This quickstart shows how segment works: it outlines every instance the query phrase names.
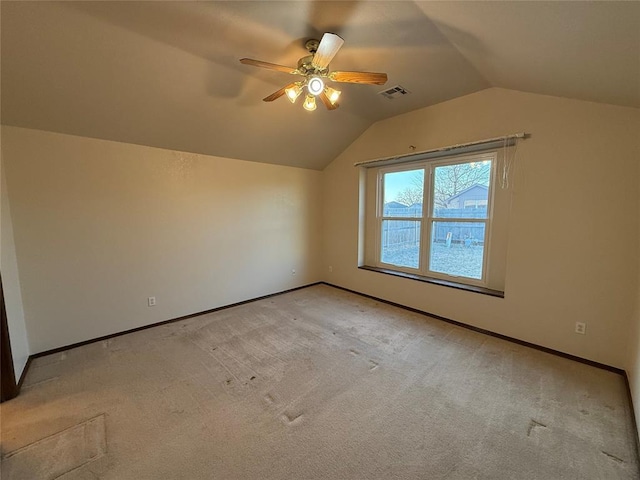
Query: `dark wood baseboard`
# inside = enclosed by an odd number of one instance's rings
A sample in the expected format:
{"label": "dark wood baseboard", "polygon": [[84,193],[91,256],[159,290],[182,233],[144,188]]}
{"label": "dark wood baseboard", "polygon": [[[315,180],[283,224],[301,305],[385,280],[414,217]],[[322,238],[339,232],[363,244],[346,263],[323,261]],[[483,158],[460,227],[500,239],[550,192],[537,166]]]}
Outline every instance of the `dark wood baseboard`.
{"label": "dark wood baseboard", "polygon": [[214,308],[204,311],[197,312],[179,317],[166,320],[103,336],[87,340],[40,352],[30,355],[24,369],[20,379],[19,386],[23,383],[25,377],[28,369],[33,359],[69,350],[93,343],[99,342],[120,336],[171,323],[216,312],[261,300],[317,285],[323,282],[313,283],[262,296]]}
{"label": "dark wood baseboard", "polygon": [[567,353],[535,344],[529,342],[481,328],[470,325],[438,315],[425,311],[406,306],[398,303],[380,298],[326,282],[320,282],[320,283],[387,304],[439,320],[470,330],[514,343],[565,358],[622,375],[626,372],[622,369],[580,357]]}
{"label": "dark wood baseboard", "polygon": [[546,347],[470,325],[438,315],[360,292],[326,282],[321,281],[275,293],[187,315],[123,331],[52,349],[36,353],[29,356],[27,363],[20,378],[19,385],[23,383],[27,371],[33,359],[83,346],[89,344],[106,340],[119,336],[207,314],[230,308],[317,285],[322,284],[387,304],[449,323],[464,328],[551,354],[572,360],[622,375],[626,377],[626,372],[622,369],[580,357],[567,353]]}
{"label": "dark wood baseboard", "polygon": [[65,351],[93,343],[102,341],[123,335],[199,316],[246,304],[320,284],[325,285],[406,310],[423,315],[480,333],[565,358],[622,375],[625,381],[632,419],[632,426],[636,434],[636,450],[640,459],[640,440],[627,372],[622,369],[535,344],[470,325],[441,316],[407,306],[326,282],[317,282],[310,284],[263,296],[175,318],[96,338],[37,353],[30,355],[18,383],[18,392],[22,385],[33,359]]}
{"label": "dark wood baseboard", "polygon": [[630,412],[633,429],[635,433],[635,450],[637,454],[638,463],[640,464],[640,434],[636,419],[630,385],[626,370],[580,357],[560,351],[521,340],[467,324],[444,317],[387,300],[343,287],[326,282],[319,282],[325,285],[355,294],[383,303],[449,323],[464,328],[530,348],[571,360],[621,375],[624,379],[626,387],[628,400],[630,407]]}

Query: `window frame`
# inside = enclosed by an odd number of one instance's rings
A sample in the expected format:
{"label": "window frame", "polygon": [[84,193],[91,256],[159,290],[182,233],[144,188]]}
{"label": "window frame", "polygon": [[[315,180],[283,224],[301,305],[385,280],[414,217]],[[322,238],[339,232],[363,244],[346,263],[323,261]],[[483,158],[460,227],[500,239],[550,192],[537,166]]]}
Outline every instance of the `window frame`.
{"label": "window frame", "polygon": [[[401,271],[407,273],[415,274],[422,270],[422,255],[420,255],[418,269],[382,262],[382,228],[385,220],[400,221],[420,221],[420,245],[422,245],[424,232],[424,217],[425,195],[426,190],[424,187],[427,181],[427,168],[424,167],[424,163],[420,161],[420,164],[414,164],[396,165],[391,167],[381,168],[378,173],[378,177],[377,181],[379,194],[377,199],[376,216],[376,263],[378,267],[393,270]],[[395,173],[420,169],[424,170],[423,181],[422,216],[418,217],[384,217],[384,198],[385,194],[384,187],[384,175],[390,173]]]}
{"label": "window frame", "polygon": [[[376,267],[381,269],[472,286],[488,288],[489,283],[492,231],[494,212],[494,198],[496,174],[499,157],[498,151],[493,149],[486,151],[455,155],[430,160],[414,161],[387,166],[377,167],[376,192],[375,258],[374,262]],[[435,170],[437,167],[484,161],[490,159],[491,165],[489,175],[489,183],[487,195],[487,210],[485,218],[444,218],[435,216],[434,195]],[[483,256],[482,273],[480,279],[443,273],[431,270],[429,265],[431,256],[431,241],[433,229],[436,222],[479,223],[484,223],[485,229],[485,236],[483,244]],[[386,174],[420,169],[424,171],[423,186],[422,213],[421,217],[384,217],[384,211],[385,189],[384,180]],[[384,220],[419,221],[420,229],[420,240],[418,268],[400,266],[382,261],[382,248],[383,224]]]}

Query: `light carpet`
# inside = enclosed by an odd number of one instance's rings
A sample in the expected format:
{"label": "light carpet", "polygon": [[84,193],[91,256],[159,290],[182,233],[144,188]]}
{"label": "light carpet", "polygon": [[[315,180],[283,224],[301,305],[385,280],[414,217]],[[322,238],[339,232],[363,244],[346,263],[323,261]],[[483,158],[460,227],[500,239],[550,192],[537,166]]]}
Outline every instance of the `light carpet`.
{"label": "light carpet", "polygon": [[2,480],[60,478],[65,480],[126,479],[342,479],[544,479],[638,479],[638,461],[624,380],[620,375],[479,333],[325,285],[318,285],[33,360],[20,396],[1,405]]}

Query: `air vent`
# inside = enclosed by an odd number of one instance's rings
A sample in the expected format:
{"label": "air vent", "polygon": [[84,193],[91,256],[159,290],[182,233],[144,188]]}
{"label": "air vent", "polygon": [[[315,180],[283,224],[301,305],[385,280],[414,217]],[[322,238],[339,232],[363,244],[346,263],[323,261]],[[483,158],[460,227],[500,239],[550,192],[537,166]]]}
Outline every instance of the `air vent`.
{"label": "air vent", "polygon": [[379,92],[379,94],[390,100],[401,96],[409,94],[410,92],[403,87],[399,85],[390,88],[386,90]]}

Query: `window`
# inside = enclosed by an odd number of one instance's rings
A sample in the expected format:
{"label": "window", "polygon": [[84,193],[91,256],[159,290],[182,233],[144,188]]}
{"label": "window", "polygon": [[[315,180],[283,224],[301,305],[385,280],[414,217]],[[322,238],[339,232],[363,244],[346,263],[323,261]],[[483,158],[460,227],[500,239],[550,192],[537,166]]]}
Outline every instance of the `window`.
{"label": "window", "polygon": [[[383,269],[416,275],[428,279],[438,279],[461,284],[503,290],[504,274],[504,254],[495,254],[492,242],[494,230],[494,181],[498,152],[486,152],[462,156],[370,169],[370,185],[375,181],[374,193],[375,215],[371,214],[372,200],[368,200],[369,204],[368,226],[366,264]],[[505,231],[504,222],[498,221],[498,232]],[[495,248],[504,248],[504,241],[498,239]],[[488,265],[491,258],[495,265]]]}

